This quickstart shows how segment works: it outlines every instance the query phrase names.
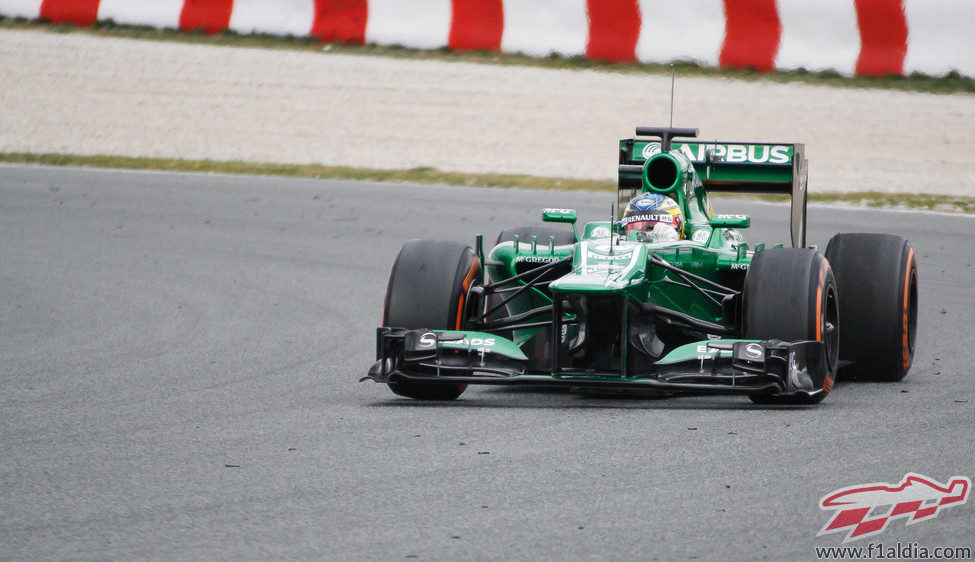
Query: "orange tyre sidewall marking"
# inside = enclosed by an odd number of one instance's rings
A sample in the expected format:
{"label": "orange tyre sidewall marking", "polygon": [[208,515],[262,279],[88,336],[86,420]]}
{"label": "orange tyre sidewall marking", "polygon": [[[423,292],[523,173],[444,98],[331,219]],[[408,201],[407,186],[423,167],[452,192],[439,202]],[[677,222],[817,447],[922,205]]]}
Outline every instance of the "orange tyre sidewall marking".
{"label": "orange tyre sidewall marking", "polygon": [[[480,263],[479,258],[475,257],[467,274],[462,284],[462,291],[459,297],[458,304],[458,308],[456,320],[456,330],[461,330],[462,324],[462,317],[464,310],[464,306],[467,292],[473,279],[474,275],[479,267]],[[468,384],[460,385],[462,390],[467,388]]]}
{"label": "orange tyre sidewall marking", "polygon": [[820,266],[819,279],[816,304],[816,321],[815,325],[816,337],[815,336],[816,341],[822,341],[822,302],[825,279],[826,267],[825,263]]}
{"label": "orange tyre sidewall marking", "polygon": [[913,248],[909,248],[907,267],[905,274],[902,322],[902,353],[903,367],[906,372],[909,368],[911,363],[909,344],[909,307],[910,285],[912,267],[914,260],[914,255]]}
{"label": "orange tyre sidewall marking", "polygon": [[467,274],[462,284],[462,291],[459,297],[458,304],[458,309],[456,319],[456,330],[461,330],[462,324],[462,318],[466,296],[468,290],[475,274],[480,264],[479,259],[475,257]]}
{"label": "orange tyre sidewall marking", "polygon": [[[822,306],[823,292],[825,288],[825,275],[828,264],[824,257],[824,262],[821,266],[819,274],[819,281],[817,294],[816,315],[816,341],[822,341]],[[824,379],[822,389],[829,393],[833,384],[833,379],[827,374]]]}

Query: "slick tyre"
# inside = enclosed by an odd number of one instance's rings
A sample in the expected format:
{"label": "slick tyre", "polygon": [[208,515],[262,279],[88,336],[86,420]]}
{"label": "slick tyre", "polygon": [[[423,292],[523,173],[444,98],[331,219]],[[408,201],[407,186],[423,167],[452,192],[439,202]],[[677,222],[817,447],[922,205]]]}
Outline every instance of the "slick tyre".
{"label": "slick tyre", "polygon": [[[464,328],[464,312],[468,291],[480,268],[480,263],[471,247],[461,243],[446,241],[414,240],[405,244],[394,262],[388,283],[384,305],[383,326],[420,329],[460,330]],[[389,387],[396,394],[410,398],[426,400],[454,400],[465,390],[467,385],[410,382],[401,380],[390,382]]]}
{"label": "slick tyre", "polygon": [[813,396],[777,396],[766,394],[749,395],[753,402],[763,404],[814,404],[823,400],[832,387],[839,354],[839,315],[837,286],[829,261],[821,254],[813,250],[801,248],[775,248],[755,253],[744,282],[743,307],[744,331],[745,339],[796,341],[811,340],[822,341],[826,344],[827,376],[822,391]]}
{"label": "slick tyre", "polygon": [[835,235],[828,243],[825,255],[833,266],[839,290],[841,332],[840,343],[840,360],[852,362],[843,367],[840,375],[853,379],[893,382],[900,381],[908,374],[914,358],[918,319],[918,277],[916,260],[912,246],[905,237],[886,234],[851,233]]}

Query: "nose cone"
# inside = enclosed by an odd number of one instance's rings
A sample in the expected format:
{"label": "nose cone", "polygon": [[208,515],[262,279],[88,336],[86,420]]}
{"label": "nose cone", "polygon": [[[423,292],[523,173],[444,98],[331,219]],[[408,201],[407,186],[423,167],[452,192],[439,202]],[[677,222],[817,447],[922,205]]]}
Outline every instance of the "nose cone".
{"label": "nose cone", "polygon": [[617,292],[643,280],[646,271],[647,253],[646,247],[640,243],[622,242],[611,244],[608,239],[585,241],[578,243],[573,260],[572,272],[551,283],[550,288],[553,292],[570,293],[598,293]]}

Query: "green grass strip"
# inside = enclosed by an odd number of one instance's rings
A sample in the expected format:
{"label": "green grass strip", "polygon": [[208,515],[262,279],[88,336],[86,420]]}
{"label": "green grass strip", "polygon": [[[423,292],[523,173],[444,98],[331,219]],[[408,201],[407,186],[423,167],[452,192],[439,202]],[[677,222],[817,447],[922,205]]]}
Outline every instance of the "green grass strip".
{"label": "green grass strip", "polygon": [[[404,169],[379,169],[313,164],[289,164],[115,156],[105,155],[79,155],[44,153],[0,153],[0,162],[24,164],[141,170],[275,176],[305,178],[432,184],[485,187],[555,190],[578,190],[616,192],[616,182],[611,180],[542,177],[522,174],[476,173],[447,172],[428,167]],[[937,195],[870,192],[811,192],[809,198],[810,202],[831,203],[881,208],[898,208],[966,213],[975,213],[975,197]],[[749,197],[769,201],[788,201],[787,195],[715,194],[716,198],[735,197]]]}
{"label": "green grass strip", "polygon": [[[422,59],[500,65],[511,65],[576,70],[593,70],[617,73],[671,74],[670,64],[636,63],[611,63],[591,60],[581,56],[567,57],[556,55],[544,57],[481,51],[455,51],[445,48],[429,50],[399,46],[359,45],[338,42],[325,44],[313,37],[278,36],[263,34],[240,34],[229,30],[214,34],[118,24],[110,20],[97,22],[92,26],[81,28],[67,24],[52,24],[42,21],[0,16],[0,29],[25,29],[61,33],[81,33],[98,36],[226,46],[379,56],[401,59]],[[848,88],[872,88],[934,93],[975,93],[975,79],[965,77],[954,71],[939,77],[915,73],[906,76],[892,75],[877,77],[845,77],[834,71],[814,72],[803,69],[765,73],[744,69],[720,69],[702,66],[690,61],[681,61],[674,64],[678,76],[720,77],[749,81],[762,81],[782,83],[797,82],[815,85]]]}

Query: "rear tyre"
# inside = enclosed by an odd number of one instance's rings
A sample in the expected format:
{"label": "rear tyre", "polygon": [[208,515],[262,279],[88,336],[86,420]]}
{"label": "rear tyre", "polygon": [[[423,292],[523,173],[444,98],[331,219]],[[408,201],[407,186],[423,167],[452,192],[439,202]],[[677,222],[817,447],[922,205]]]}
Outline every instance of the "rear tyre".
{"label": "rear tyre", "polygon": [[754,255],[744,282],[743,309],[745,339],[777,339],[788,341],[822,341],[826,344],[827,376],[822,391],[814,396],[777,396],[766,394],[756,394],[748,396],[753,402],[761,404],[814,404],[823,400],[832,387],[839,354],[839,312],[836,281],[828,260],[821,254],[813,250],[800,248],[776,248],[758,252]]}
{"label": "rear tyre", "polygon": [[[383,319],[383,326],[418,329],[460,330],[464,328],[464,310],[468,291],[481,265],[471,247],[461,243],[446,241],[414,240],[405,244],[394,262],[386,292]],[[389,382],[390,389],[398,395],[422,400],[454,400],[465,390],[467,385],[442,384],[405,381]]]}
{"label": "rear tyre", "polygon": [[830,240],[825,255],[834,268],[840,295],[840,311],[842,327],[840,343],[840,360],[853,362],[841,369],[843,377],[892,382],[900,381],[908,374],[913,360],[917,333],[918,291],[917,264],[913,249],[907,238],[886,234],[851,233],[836,235]]}

